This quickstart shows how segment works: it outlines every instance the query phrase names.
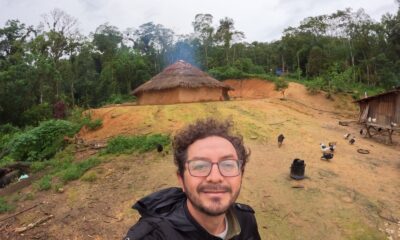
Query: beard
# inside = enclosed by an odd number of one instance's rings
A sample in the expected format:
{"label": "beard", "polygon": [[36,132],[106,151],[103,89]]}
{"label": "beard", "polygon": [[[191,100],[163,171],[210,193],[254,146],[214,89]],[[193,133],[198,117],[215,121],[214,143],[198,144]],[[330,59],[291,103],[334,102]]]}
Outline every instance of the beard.
{"label": "beard", "polygon": [[[236,200],[238,196],[240,191],[240,186],[238,191],[233,193],[231,187],[218,184],[203,184],[205,185],[199,184],[195,190],[191,189],[189,190],[185,185],[183,186],[188,199],[194,208],[203,213],[209,216],[219,216],[226,213],[228,209],[229,209]],[[210,200],[205,199],[201,199],[200,194],[206,192],[212,191],[222,191],[228,193],[230,198],[228,203],[224,203],[220,197],[215,197],[208,199]]]}

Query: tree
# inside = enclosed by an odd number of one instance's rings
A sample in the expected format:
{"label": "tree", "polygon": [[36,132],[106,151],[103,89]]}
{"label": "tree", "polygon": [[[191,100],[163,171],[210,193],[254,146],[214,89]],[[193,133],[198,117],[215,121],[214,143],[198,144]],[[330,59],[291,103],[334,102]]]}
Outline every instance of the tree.
{"label": "tree", "polygon": [[225,50],[226,64],[228,65],[230,64],[229,59],[229,51],[233,40],[234,41],[239,41],[244,38],[244,33],[240,31],[236,31],[234,26],[234,22],[232,18],[225,17],[225,18],[220,20],[220,24],[217,30],[216,34],[216,38],[221,42],[222,42]]}
{"label": "tree", "polygon": [[204,56],[204,61],[206,69],[208,68],[208,49],[213,43],[214,32],[214,28],[210,25],[212,25],[213,17],[211,14],[198,14],[195,16],[195,20],[192,24],[194,28],[195,36],[200,39],[200,42],[203,46],[205,57]]}

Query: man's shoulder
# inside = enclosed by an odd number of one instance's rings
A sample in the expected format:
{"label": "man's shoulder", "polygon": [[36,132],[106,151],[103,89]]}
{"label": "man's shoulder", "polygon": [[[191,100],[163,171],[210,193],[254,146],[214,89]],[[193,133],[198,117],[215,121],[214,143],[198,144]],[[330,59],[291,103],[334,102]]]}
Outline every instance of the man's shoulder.
{"label": "man's shoulder", "polygon": [[255,213],[254,209],[250,206],[246,204],[240,203],[235,203],[234,206],[235,209],[241,212],[247,213],[251,213],[253,214]]}
{"label": "man's shoulder", "polygon": [[142,218],[134,225],[130,228],[127,234],[124,239],[125,240],[135,240],[146,239],[150,240],[155,239],[164,239],[164,235],[163,237],[162,232],[160,230],[161,227],[166,224],[166,221],[161,218],[149,217],[147,218]]}

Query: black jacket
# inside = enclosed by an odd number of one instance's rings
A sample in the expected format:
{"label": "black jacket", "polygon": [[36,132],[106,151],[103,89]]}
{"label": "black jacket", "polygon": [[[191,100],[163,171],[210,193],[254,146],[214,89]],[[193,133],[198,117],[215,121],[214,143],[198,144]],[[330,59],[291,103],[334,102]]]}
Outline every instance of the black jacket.
{"label": "black jacket", "polygon": [[[195,220],[188,211],[186,201],[186,194],[179,188],[169,188],[156,192],[138,201],[133,208],[139,211],[140,215],[142,216],[136,224],[130,228],[124,240],[137,240],[141,239],[152,240],[162,240],[166,239],[181,240],[185,239],[218,240],[222,240],[210,234],[201,226]],[[259,240],[260,238],[253,209],[247,205],[235,203],[231,208],[237,219],[240,225],[241,230],[240,234],[232,238],[232,240]]]}

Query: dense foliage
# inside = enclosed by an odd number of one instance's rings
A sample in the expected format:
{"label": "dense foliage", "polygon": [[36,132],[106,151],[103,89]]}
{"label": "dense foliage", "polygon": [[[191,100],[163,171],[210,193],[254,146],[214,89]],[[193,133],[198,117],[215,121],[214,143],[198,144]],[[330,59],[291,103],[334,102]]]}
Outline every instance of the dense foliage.
{"label": "dense foliage", "polygon": [[48,159],[54,156],[55,153],[63,148],[64,142],[64,136],[71,136],[79,130],[76,125],[64,120],[50,120],[41,123],[39,126],[18,134],[14,134],[12,138],[2,147],[7,154],[6,157],[10,158],[17,161],[38,161]]}
{"label": "dense foliage", "polygon": [[[8,123],[21,127],[28,125],[36,126],[41,122],[52,118],[63,119],[68,113],[68,109],[78,106],[85,108],[110,103],[120,103],[127,100],[132,90],[149,79],[168,65],[180,59],[190,62],[221,80],[229,78],[243,78],[254,74],[268,76],[282,75],[287,78],[305,82],[311,91],[324,90],[330,92],[353,92],[355,97],[366,90],[381,91],[400,85],[400,13],[383,15],[379,23],[374,21],[361,9],[355,12],[350,9],[340,10],[329,15],[312,16],[301,21],[297,27],[288,27],[282,34],[281,39],[271,42],[245,42],[245,33],[235,29],[234,20],[228,17],[221,19],[215,24],[212,14],[197,14],[192,22],[193,33],[183,36],[178,36],[171,30],[160,24],[145,23],[136,28],[129,28],[123,31],[109,24],[100,25],[90,36],[83,36],[77,29],[77,20],[60,9],[56,9],[44,15],[42,23],[37,27],[27,25],[17,20],[8,20],[0,30],[0,125]],[[278,88],[284,87],[286,82],[280,81]]]}

